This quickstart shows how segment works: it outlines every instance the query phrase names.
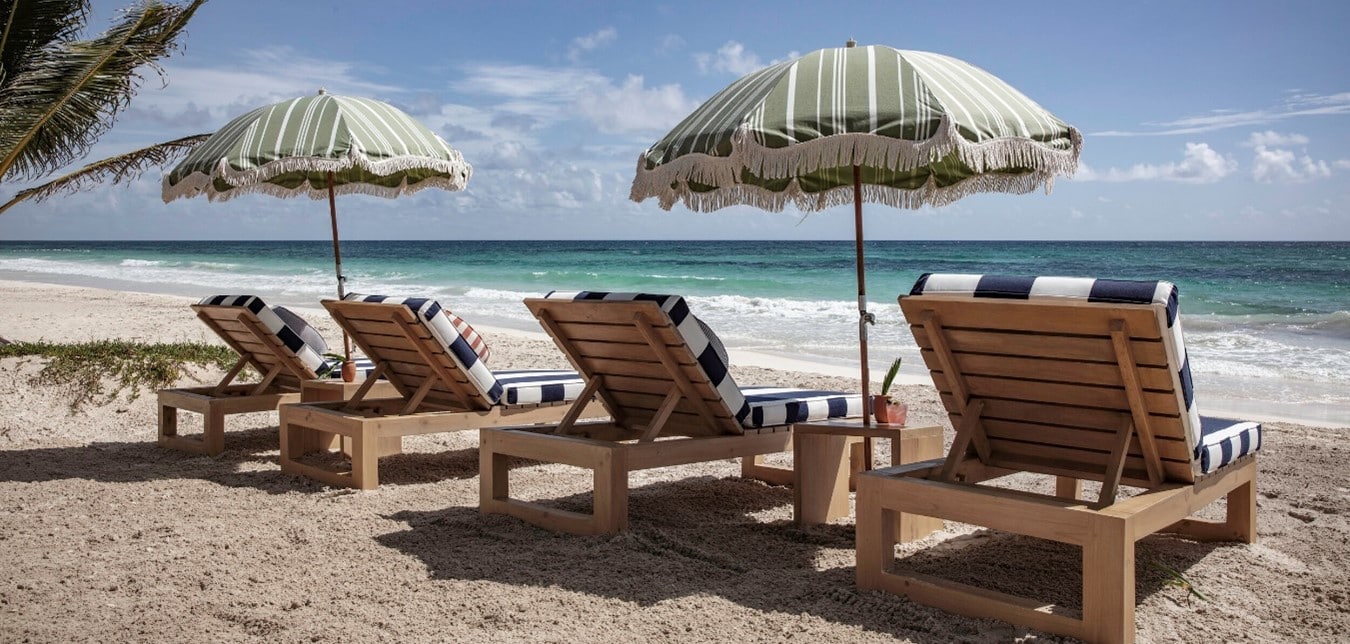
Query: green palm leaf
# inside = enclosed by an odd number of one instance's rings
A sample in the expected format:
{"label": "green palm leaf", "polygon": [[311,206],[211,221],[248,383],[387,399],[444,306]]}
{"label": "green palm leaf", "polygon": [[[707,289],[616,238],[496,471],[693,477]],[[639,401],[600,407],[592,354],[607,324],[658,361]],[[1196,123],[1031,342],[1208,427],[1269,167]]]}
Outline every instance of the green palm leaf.
{"label": "green palm leaf", "polygon": [[90,40],[72,40],[63,37],[70,33],[70,25],[56,19],[57,5],[78,10],[66,19],[83,23],[84,2],[34,2],[31,10],[25,0],[12,3],[9,19],[19,23],[18,14],[45,9],[40,27],[30,27],[28,33],[44,34],[53,40],[35,47],[18,41],[11,45],[7,38],[24,35],[7,31],[3,50],[8,58],[11,51],[19,62],[7,74],[0,88],[0,181],[35,178],[59,169],[86,154],[95,141],[110,128],[117,114],[125,108],[143,80],[138,70],[147,65],[162,76],[162,70],[153,62],[176,50],[176,39],[203,0],[195,0],[184,7],[151,0],[134,6],[107,32]]}
{"label": "green palm leaf", "polygon": [[0,16],[0,92],[9,73],[23,66],[25,60],[46,44],[73,40],[87,20],[89,5],[88,0],[14,0],[8,4],[8,14]]}
{"label": "green palm leaf", "polygon": [[21,191],[12,199],[0,206],[0,213],[23,201],[31,199],[37,203],[55,194],[76,192],[101,182],[117,183],[138,177],[148,168],[165,166],[183,156],[197,144],[210,137],[208,133],[194,135],[129,152],[89,164],[78,170],[64,175],[42,185]]}

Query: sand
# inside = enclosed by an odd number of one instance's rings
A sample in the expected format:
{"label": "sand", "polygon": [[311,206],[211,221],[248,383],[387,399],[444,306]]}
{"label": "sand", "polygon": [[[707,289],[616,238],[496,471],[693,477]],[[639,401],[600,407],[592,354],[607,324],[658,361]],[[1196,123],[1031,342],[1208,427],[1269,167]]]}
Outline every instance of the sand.
{"label": "sand", "polygon": [[[274,641],[701,642],[705,641],[948,642],[1056,641],[1060,638],[999,622],[961,617],[854,586],[853,518],[804,529],[793,525],[791,489],[739,478],[734,460],[646,471],[633,475],[629,532],[618,536],[581,537],[551,533],[509,517],[478,514],[476,431],[405,438],[405,453],[381,461],[381,488],[364,492],[330,488],[279,471],[275,412],[230,417],[223,455],[200,457],[156,447],[154,394],[150,390],[70,411],[66,392],[31,382],[42,360],[0,359],[0,641]],[[1350,449],[1346,429],[1268,422],[1260,460],[1257,544],[1203,544],[1154,535],[1139,543],[1137,630],[1140,641],[1345,641],[1350,638]],[[114,339],[215,341],[179,297],[0,281],[0,336],[13,341]],[[1070,548],[952,523],[943,532],[899,549],[918,568],[965,579],[989,579],[1001,590],[1045,597],[1077,607],[1079,554]],[[523,467],[512,475],[522,494],[577,509],[589,507],[586,474],[557,465]],[[564,365],[563,359],[543,335],[480,328],[494,348],[493,367]],[[736,369],[740,383],[857,388],[850,377],[758,367]],[[902,386],[913,424],[945,424],[931,384]],[[1210,599],[1191,599],[1152,564],[1174,567]],[[180,384],[215,382],[220,372],[199,368]],[[335,326],[317,310],[305,313],[332,339]]]}

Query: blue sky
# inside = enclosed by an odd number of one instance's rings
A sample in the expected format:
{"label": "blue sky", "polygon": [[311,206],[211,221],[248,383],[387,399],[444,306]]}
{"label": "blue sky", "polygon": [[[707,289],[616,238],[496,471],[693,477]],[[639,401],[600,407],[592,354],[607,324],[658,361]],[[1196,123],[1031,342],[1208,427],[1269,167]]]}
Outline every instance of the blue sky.
{"label": "blue sky", "polygon": [[[183,51],[165,62],[167,88],[151,72],[131,106],[94,149],[91,159],[194,133],[212,131],[250,108],[318,90],[373,97],[398,105],[438,132],[475,167],[468,190],[454,193],[432,190],[393,200],[348,194],[338,200],[343,239],[641,239],[646,238],[851,239],[851,207],[815,213],[766,213],[744,206],[704,214],[627,200],[638,155],[708,96],[757,67],[847,41],[938,52],[966,60],[999,76],[1085,133],[1079,174],[1057,181],[1052,195],[974,195],[943,208],[910,211],[869,204],[864,211],[870,239],[1017,239],[1350,240],[1350,37],[1350,2],[930,3],[929,9],[912,2],[486,2],[387,0],[212,0],[192,20]],[[135,182],[18,206],[0,217],[0,239],[324,239],[328,234],[325,202],[254,195],[219,204],[198,199],[161,202],[158,170]],[[126,0],[95,0],[92,28],[100,32]],[[22,185],[4,185],[0,197],[7,200]]]}

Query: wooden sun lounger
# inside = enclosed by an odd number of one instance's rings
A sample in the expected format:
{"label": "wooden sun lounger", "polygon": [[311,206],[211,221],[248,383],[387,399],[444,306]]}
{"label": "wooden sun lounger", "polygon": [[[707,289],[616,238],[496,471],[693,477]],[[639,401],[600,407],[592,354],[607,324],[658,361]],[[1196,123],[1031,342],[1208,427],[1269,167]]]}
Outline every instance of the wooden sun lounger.
{"label": "wooden sun lounger", "polygon": [[[726,371],[725,356],[712,346],[715,340],[691,314],[678,323],[663,306],[687,312],[682,299],[675,296],[638,296],[650,299],[631,300],[632,294],[588,294],[599,298],[607,295],[616,299],[527,299],[526,304],[588,383],[585,397],[596,396],[610,413],[611,421],[580,424],[577,406],[554,428],[496,429],[482,431],[480,443],[480,511],[508,514],[552,530],[581,534],[610,534],[628,529],[628,473],[651,468],[742,457],[742,475],[784,485],[792,481],[793,471],[757,464],[756,456],[791,450],[791,423],[770,423],[751,429],[741,421],[750,407]],[[510,497],[509,461],[515,457],[592,469],[594,480],[593,508],[590,514],[572,512]],[[690,336],[697,336],[698,348],[690,347]],[[860,396],[850,409],[862,410]]]}
{"label": "wooden sun lounger", "polygon": [[[534,404],[506,404],[489,397],[468,370],[477,368],[480,376],[486,371],[485,365],[466,366],[409,306],[393,302],[323,301],[323,305],[376,366],[366,383],[383,376],[398,393],[399,397],[368,399],[369,387],[363,386],[347,401],[282,405],[281,410],[281,470],[304,475],[330,485],[368,489],[378,487],[378,457],[396,451],[401,436],[560,421],[573,399]],[[324,449],[333,434],[346,440],[350,457],[350,469],[332,468],[300,461],[303,454]],[[604,411],[586,395],[574,411],[585,418],[604,417]],[[440,316],[438,304],[434,314]]]}
{"label": "wooden sun lounger", "polygon": [[[1171,532],[1197,539],[1252,542],[1256,539],[1255,451],[1261,445],[1259,424],[1201,421],[1193,406],[1173,287],[1167,283],[1041,278],[1016,278],[926,275],[900,303],[958,435],[945,459],[863,473],[859,478],[857,506],[857,583],[861,588],[885,590],[959,614],[999,619],[1090,641],[1125,642],[1134,640],[1136,541],[1155,532]],[[894,519],[902,512],[930,516],[1076,545],[1082,548],[1082,609],[1076,610],[904,570],[895,563]],[[1018,471],[1057,476],[1057,495],[1049,496],[991,486],[987,482]],[[1216,522],[1187,518],[1221,496],[1227,498],[1227,520]],[[1093,502],[1080,499],[1080,480],[1101,482],[1101,493]],[[1136,495],[1122,495],[1122,486],[1142,488]]]}
{"label": "wooden sun lounger", "polygon": [[[313,365],[322,365],[322,357],[311,350],[302,358],[296,351],[304,353],[297,336],[288,337],[290,344],[265,324],[259,315],[274,315],[258,298],[250,296],[216,296],[202,301],[221,301],[217,304],[198,304],[192,306],[198,317],[239,355],[239,359],[215,386],[168,389],[158,392],[159,421],[157,443],[162,446],[200,454],[217,455],[224,451],[224,423],[226,415],[275,410],[279,404],[299,401],[301,380],[318,378]],[[204,429],[201,440],[178,435],[178,413],[179,409],[202,414]],[[230,384],[246,366],[252,366],[263,378],[256,384]]]}

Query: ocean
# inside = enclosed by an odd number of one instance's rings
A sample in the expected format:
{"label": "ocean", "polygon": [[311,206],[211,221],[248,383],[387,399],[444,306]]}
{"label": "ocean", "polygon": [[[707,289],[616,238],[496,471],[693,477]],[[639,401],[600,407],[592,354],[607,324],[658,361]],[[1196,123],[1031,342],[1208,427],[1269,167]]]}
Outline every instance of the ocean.
{"label": "ocean", "polygon": [[[917,352],[895,301],[925,271],[1166,279],[1179,285],[1184,328],[1202,412],[1209,401],[1222,410],[1350,427],[1350,243],[872,241],[866,244],[868,307],[877,317],[869,342],[872,371],[878,375],[896,356],[905,357],[905,374],[922,374]],[[730,347],[839,367],[857,362],[856,268],[852,241],[346,241],[341,244],[349,292],[430,296],[468,320],[488,326],[540,330],[520,300],[556,289],[681,293]],[[0,278],[201,297],[217,293],[256,293],[275,303],[313,307],[336,291],[330,241],[25,242],[0,240]]]}

